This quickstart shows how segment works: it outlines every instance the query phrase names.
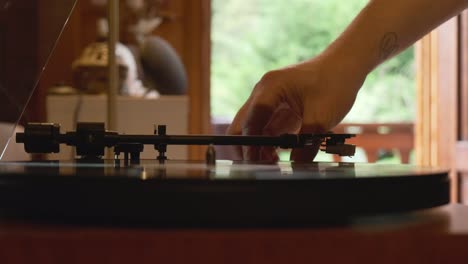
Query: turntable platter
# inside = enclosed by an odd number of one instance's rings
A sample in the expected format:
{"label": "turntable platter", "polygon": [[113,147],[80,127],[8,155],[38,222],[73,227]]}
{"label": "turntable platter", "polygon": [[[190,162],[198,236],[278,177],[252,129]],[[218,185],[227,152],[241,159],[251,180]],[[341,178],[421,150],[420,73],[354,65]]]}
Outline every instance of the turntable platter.
{"label": "turntable platter", "polygon": [[360,216],[404,212],[441,205],[449,202],[449,184],[447,171],[406,165],[363,164],[343,163],[256,163],[217,161],[216,165],[207,165],[203,162],[168,161],[163,164],[154,161],[144,160],[139,164],[127,165],[116,163],[112,160],[94,163],[49,161],[39,162],[0,162],[0,206],[3,216],[27,219],[35,219],[68,223],[140,224],[171,226],[252,226],[303,225],[347,220]]}

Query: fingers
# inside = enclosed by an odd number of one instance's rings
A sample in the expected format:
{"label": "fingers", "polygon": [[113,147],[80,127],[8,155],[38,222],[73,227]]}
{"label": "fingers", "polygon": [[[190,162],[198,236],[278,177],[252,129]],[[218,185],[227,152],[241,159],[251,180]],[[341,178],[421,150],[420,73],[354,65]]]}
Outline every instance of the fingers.
{"label": "fingers", "polygon": [[[255,88],[247,102],[243,105],[236,115],[233,121],[226,131],[227,134],[234,135],[266,135],[263,131],[265,126],[269,123],[279,103],[279,96],[275,92],[274,87],[270,87],[266,88],[264,85],[265,81],[261,81]],[[257,161],[262,159],[273,160],[275,159],[274,154],[268,154],[272,151],[262,151],[260,147],[256,147],[250,146],[251,147],[236,148],[236,152],[245,160]],[[265,90],[268,89],[268,94]]]}
{"label": "fingers", "polygon": [[[291,153],[290,160],[296,162],[312,162],[315,157],[317,154],[320,148],[321,140],[317,140],[314,144],[301,148],[297,148],[293,149]],[[319,127],[321,126],[313,125],[308,125],[304,124],[301,129],[300,132],[302,134],[312,134],[323,133],[324,131]]]}
{"label": "fingers", "polygon": [[[226,133],[228,135],[241,135],[242,133],[242,125],[247,115],[248,107],[250,100],[247,100],[237,113],[232,122],[230,126],[227,128]],[[240,146],[232,146],[231,150],[234,152],[234,157],[231,158],[235,159],[244,159],[243,154],[242,147]]]}
{"label": "fingers", "polygon": [[[306,103],[303,104],[303,112],[301,128],[299,133],[304,134],[316,134],[325,133],[331,128],[330,120],[332,120],[333,112],[330,108],[327,100],[322,96],[315,94],[308,98]],[[321,144],[321,140],[319,139],[311,145],[303,148],[297,148],[292,151],[290,157],[291,161],[300,162],[312,162],[319,150]]]}
{"label": "fingers", "polygon": [[[318,126],[308,125],[314,122],[304,122],[302,115],[302,108],[303,106],[302,97],[295,96],[288,98],[287,94],[291,94],[284,90],[281,85],[284,83],[279,76],[285,76],[275,72],[271,72],[266,74],[256,86],[249,99],[238,112],[227,132],[228,134],[237,135],[241,134],[249,136],[262,135],[278,136],[285,133],[317,133],[322,131]],[[276,151],[273,147],[259,147],[251,146],[242,148],[242,156],[244,160],[257,161],[262,160],[277,161],[278,157]],[[312,146],[302,149],[298,149],[293,151],[291,156],[293,160],[300,161],[312,161],[317,153],[320,146],[320,141]]]}
{"label": "fingers", "polygon": [[[250,101],[247,107],[246,115],[242,127],[242,134],[251,136],[256,135],[264,135],[264,129],[273,117],[276,110],[280,106],[282,95],[281,89],[279,89],[279,83],[274,80],[274,73],[267,73],[256,86],[249,100]],[[263,150],[259,147],[245,147],[243,155],[245,159],[253,161],[261,160],[261,159],[274,157],[275,154],[271,150]]]}
{"label": "fingers", "polygon": [[[264,127],[263,131],[263,135],[274,136],[279,136],[283,134],[290,133],[295,134],[299,132],[301,126],[302,120],[301,116],[292,109],[289,105],[285,103],[281,103],[277,108],[270,119],[269,123]],[[279,160],[276,148],[272,147],[262,147],[260,150],[260,159],[275,162]]]}
{"label": "fingers", "polygon": [[[249,108],[248,114],[245,120],[242,131],[242,135],[252,136],[255,135],[263,135],[263,130],[273,115],[275,106],[274,102],[269,105],[265,104],[261,104],[253,100]],[[257,161],[261,159],[260,154],[260,147],[254,146],[248,146],[243,148],[243,157],[248,160],[253,161]]]}
{"label": "fingers", "polygon": [[262,133],[266,135],[277,136],[287,133],[298,133],[300,130],[302,122],[302,117],[287,104],[282,102],[277,108],[274,113],[268,124],[264,128]]}
{"label": "fingers", "polygon": [[248,107],[250,103],[250,99],[249,98],[239,110],[233,120],[229,127],[227,128],[226,133],[226,134],[231,135],[241,135],[242,133],[242,124],[243,124],[246,117],[247,117]]}

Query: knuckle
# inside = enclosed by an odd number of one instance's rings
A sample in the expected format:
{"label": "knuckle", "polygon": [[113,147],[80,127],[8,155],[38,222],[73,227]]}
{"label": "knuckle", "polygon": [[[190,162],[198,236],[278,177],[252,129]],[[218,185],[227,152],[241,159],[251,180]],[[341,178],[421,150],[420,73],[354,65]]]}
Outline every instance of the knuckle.
{"label": "knuckle", "polygon": [[267,90],[271,90],[275,88],[281,75],[280,70],[275,70],[265,73],[257,83],[254,88],[253,93],[253,97],[256,98],[261,97],[263,93]]}
{"label": "knuckle", "polygon": [[270,84],[274,83],[277,79],[280,72],[279,70],[273,70],[264,74],[260,80],[259,84],[260,83],[265,84]]}

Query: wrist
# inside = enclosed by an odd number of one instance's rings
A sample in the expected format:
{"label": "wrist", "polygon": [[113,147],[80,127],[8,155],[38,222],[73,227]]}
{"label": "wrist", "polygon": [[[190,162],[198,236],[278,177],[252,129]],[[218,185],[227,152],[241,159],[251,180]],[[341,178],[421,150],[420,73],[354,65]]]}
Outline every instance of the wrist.
{"label": "wrist", "polygon": [[362,44],[364,43],[342,43],[334,42],[327,48],[325,52],[330,56],[342,62],[343,66],[347,68],[347,69],[363,76],[367,76],[375,67],[377,64],[375,55],[373,51],[373,47],[364,47]]}
{"label": "wrist", "polygon": [[330,71],[334,72],[337,78],[342,78],[351,82],[349,87],[355,89],[356,94],[362,86],[360,85],[350,85],[356,83],[363,83],[367,76],[373,69],[375,67],[372,63],[370,58],[368,58],[369,54],[361,54],[352,48],[342,48],[331,45],[320,55],[326,62],[327,67],[331,67]]}

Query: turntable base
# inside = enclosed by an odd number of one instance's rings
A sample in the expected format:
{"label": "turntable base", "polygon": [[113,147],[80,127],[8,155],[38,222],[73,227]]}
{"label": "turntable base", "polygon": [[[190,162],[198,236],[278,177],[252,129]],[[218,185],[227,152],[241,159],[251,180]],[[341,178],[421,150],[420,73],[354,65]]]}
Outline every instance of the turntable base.
{"label": "turntable base", "polygon": [[111,160],[89,163],[80,161],[74,162],[62,162],[54,161],[19,163],[0,163],[0,206],[2,216],[10,218],[65,223],[111,225],[192,226],[215,227],[225,226],[254,227],[325,225],[346,223],[362,216],[400,213],[443,205],[449,201],[448,175],[446,171],[402,165],[357,164],[347,163],[310,163],[300,164],[285,162],[270,164],[251,164],[242,162],[218,161],[215,166],[199,162],[168,161],[163,164],[149,160],[143,161],[139,164],[123,164]]}

